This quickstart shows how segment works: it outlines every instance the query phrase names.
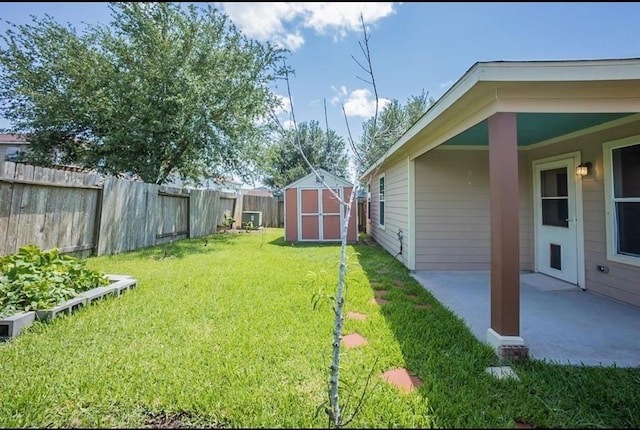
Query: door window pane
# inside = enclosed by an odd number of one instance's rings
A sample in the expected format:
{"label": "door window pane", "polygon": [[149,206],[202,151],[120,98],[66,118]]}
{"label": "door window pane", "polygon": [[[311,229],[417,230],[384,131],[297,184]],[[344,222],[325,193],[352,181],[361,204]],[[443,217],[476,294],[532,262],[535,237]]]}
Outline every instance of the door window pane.
{"label": "door window pane", "polygon": [[546,226],[555,226],[568,228],[568,181],[566,168],[557,168],[540,172],[542,207],[542,224]]}
{"label": "door window pane", "polygon": [[541,189],[542,197],[568,197],[567,174],[566,168],[561,168],[557,169],[547,170],[541,172]]}
{"label": "door window pane", "polygon": [[542,224],[546,226],[568,227],[568,199],[550,199],[544,200],[543,198],[542,205]]}

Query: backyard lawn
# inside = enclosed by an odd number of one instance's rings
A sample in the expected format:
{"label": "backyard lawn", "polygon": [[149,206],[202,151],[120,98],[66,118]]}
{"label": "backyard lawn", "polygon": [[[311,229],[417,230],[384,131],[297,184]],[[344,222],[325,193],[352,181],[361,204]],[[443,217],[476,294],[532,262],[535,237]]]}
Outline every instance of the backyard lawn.
{"label": "backyard lawn", "polygon": [[[336,290],[340,245],[284,243],[282,228],[249,233],[223,233],[122,254],[87,259],[87,267],[107,273],[130,275],[138,280],[137,287],[116,298],[109,298],[47,323],[37,322],[15,339],[0,344],[0,428],[86,427],[101,428],[180,427],[255,428],[325,428],[329,425],[324,409],[327,397],[334,316],[329,298]],[[640,369],[572,367],[533,361],[511,364],[520,380],[500,380],[484,371],[489,366],[502,365],[489,347],[477,341],[461,320],[441,305],[411,277],[407,269],[376,245],[362,243],[349,247],[345,317],[350,310],[368,316],[363,320],[345,318],[344,335],[358,333],[368,342],[355,348],[342,347],[341,390],[345,419],[349,419],[366,387],[362,406],[348,428],[512,428],[524,424],[538,428],[640,428]],[[403,392],[380,377],[385,371],[403,367],[423,382],[412,392]],[[387,290],[385,305],[372,302],[376,290]]]}

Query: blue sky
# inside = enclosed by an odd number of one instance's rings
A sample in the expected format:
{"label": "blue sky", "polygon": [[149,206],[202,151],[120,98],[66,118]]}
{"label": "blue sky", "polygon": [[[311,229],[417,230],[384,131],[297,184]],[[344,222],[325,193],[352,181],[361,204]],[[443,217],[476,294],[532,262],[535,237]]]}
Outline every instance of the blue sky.
{"label": "blue sky", "polygon": [[[360,78],[368,78],[353,59],[363,60],[359,45],[362,35],[359,18],[361,11],[368,26],[373,68],[380,98],[404,101],[425,91],[436,100],[477,61],[512,60],[559,60],[640,57],[640,3],[627,2],[537,3],[385,3],[381,2],[361,3],[216,3],[247,36],[262,41],[269,41],[292,50],[287,61],[296,70],[290,81],[294,112],[298,122],[316,120],[325,125],[324,104],[326,100],[328,126],[347,138],[345,119],[341,109],[344,105],[354,140],[360,135],[362,120],[372,115],[372,88]],[[49,14],[59,23],[71,23],[80,32],[84,27],[83,22],[107,24],[111,19],[107,3],[26,2],[0,3],[0,18],[17,24],[29,22],[29,16]],[[281,85],[275,92],[286,97],[286,87]],[[7,27],[0,23],[0,31]],[[0,121],[0,128],[8,124]]]}

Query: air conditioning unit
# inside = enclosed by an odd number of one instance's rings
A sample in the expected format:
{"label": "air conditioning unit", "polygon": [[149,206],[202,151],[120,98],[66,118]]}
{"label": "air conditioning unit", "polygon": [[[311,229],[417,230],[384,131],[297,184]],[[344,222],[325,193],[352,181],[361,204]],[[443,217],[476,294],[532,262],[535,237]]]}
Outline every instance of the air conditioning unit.
{"label": "air conditioning unit", "polygon": [[243,228],[247,223],[251,222],[254,228],[258,228],[258,227],[262,226],[262,211],[242,211],[242,218],[241,222]]}

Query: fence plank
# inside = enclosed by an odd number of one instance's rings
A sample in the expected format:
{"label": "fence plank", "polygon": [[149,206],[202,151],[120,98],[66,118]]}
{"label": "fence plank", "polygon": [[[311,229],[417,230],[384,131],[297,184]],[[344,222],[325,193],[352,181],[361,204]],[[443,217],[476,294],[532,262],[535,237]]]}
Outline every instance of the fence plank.
{"label": "fence plank", "polygon": [[0,255],[8,254],[7,250],[8,232],[10,221],[10,217],[12,210],[12,198],[14,186],[13,184],[5,183],[0,182]]}
{"label": "fence plank", "polygon": [[[34,186],[33,189],[32,208],[30,212],[30,217],[32,218],[33,238],[33,242],[42,249],[45,249],[44,234],[46,211],[46,207],[49,191],[48,187],[40,187]],[[34,182],[44,182],[45,173],[42,167],[35,167],[33,177]]]}
{"label": "fence plank", "polygon": [[[65,191],[55,187],[46,187],[48,191],[47,201],[46,204],[45,209],[43,248],[48,249],[60,246],[59,237],[59,233],[60,215],[62,210],[61,203],[62,198]],[[56,183],[57,172],[52,169],[44,169],[43,180],[49,183]]]}
{"label": "fence plank", "polygon": [[144,231],[145,235],[145,246],[156,245],[156,234],[160,218],[158,211],[158,198],[159,200],[158,192],[159,186],[151,184],[146,184],[145,191],[145,206],[146,206]]}
{"label": "fence plank", "polygon": [[25,186],[21,184],[14,184],[11,203],[11,210],[9,216],[7,231],[7,238],[5,244],[5,254],[11,254],[17,252],[18,238],[18,234],[20,222],[20,215],[22,199]]}

